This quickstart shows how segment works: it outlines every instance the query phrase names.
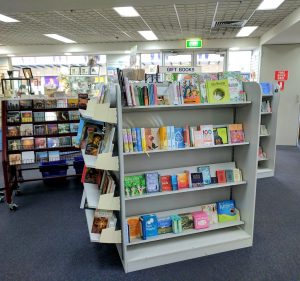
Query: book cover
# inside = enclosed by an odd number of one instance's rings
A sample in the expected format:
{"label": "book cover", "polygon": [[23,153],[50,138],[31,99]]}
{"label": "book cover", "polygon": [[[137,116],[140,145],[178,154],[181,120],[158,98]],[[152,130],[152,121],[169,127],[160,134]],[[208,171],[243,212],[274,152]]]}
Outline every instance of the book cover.
{"label": "book cover", "polygon": [[199,209],[207,213],[209,218],[210,225],[215,224],[216,224],[220,221],[218,221],[217,204],[215,203],[211,203],[213,204],[202,205]]}
{"label": "book cover", "polygon": [[226,103],[230,102],[229,86],[228,81],[229,80],[218,80],[216,81],[208,81],[206,82],[207,86],[207,92],[208,102],[213,104],[220,103]]}
{"label": "book cover", "polygon": [[172,149],[172,135],[171,126],[167,126],[167,134],[168,144],[168,148],[169,150]]}
{"label": "book cover", "polygon": [[186,172],[181,173],[177,174],[178,190],[182,189],[189,188],[189,174]]}
{"label": "book cover", "polygon": [[68,111],[58,111],[57,114],[57,121],[64,122],[64,121],[68,121],[69,119]]}
{"label": "book cover", "polygon": [[[114,136],[116,128],[112,125],[110,124],[106,124],[106,128],[103,140],[101,143],[101,145],[99,148],[99,153],[108,153],[113,151],[113,146]],[[130,128],[129,130],[131,131]]]}
{"label": "book cover", "polygon": [[184,129],[182,128],[176,128],[176,126],[174,130],[175,136],[175,148],[183,148],[185,147],[184,138]]}
{"label": "book cover", "polygon": [[171,176],[170,175],[166,175],[164,176],[160,176],[161,191],[163,192],[166,191],[172,191],[172,190]]}
{"label": "book cover", "polygon": [[158,234],[158,228],[157,217],[155,214],[151,214],[149,215],[144,215],[140,216],[140,220],[142,229],[142,239],[145,240],[150,237],[157,236]]}
{"label": "book cover", "polygon": [[100,144],[103,139],[104,135],[96,132],[90,132],[88,135],[88,137],[86,145],[85,154],[90,155],[97,156]]}
{"label": "book cover", "polygon": [[86,167],[85,172],[85,174],[83,178],[83,182],[87,183],[96,184],[97,184],[97,179],[99,171],[100,170],[98,170],[94,168],[90,168]]}
{"label": "book cover", "polygon": [[145,132],[145,128],[141,128],[141,137],[142,149],[143,151],[147,151],[146,137]]}
{"label": "book cover", "polygon": [[34,138],[32,137],[24,137],[26,138],[21,138],[21,144],[22,150],[33,150],[34,148]]}
{"label": "book cover", "polygon": [[21,119],[20,118],[20,112],[18,111],[9,111],[11,112],[7,112],[7,123],[19,123]]}
{"label": "book cover", "polygon": [[129,151],[129,145],[128,140],[127,129],[122,129],[123,139],[123,147],[124,153],[128,153]]}
{"label": "book cover", "polygon": [[127,135],[128,144],[129,152],[133,152],[133,145],[132,138],[131,129],[129,128],[126,129]]}
{"label": "book cover", "polygon": [[142,150],[143,152],[142,145],[142,141],[141,132],[141,128],[136,128],[137,145],[137,151],[141,152]]}
{"label": "book cover", "polygon": [[161,127],[159,128],[160,144],[160,148],[163,149],[168,149],[168,145],[167,132],[167,127]]}
{"label": "book cover", "polygon": [[262,82],[258,83],[260,84],[262,92],[262,95],[272,95],[273,93],[273,84],[268,82]]}
{"label": "book cover", "polygon": [[172,190],[178,190],[178,186],[177,175],[171,175],[171,178]]}
{"label": "book cover", "polygon": [[194,222],[193,217],[191,213],[185,213],[183,214],[179,214],[180,219],[181,217],[182,229],[185,230],[190,229],[194,229]]}
{"label": "book cover", "polygon": [[202,130],[193,130],[194,147],[200,147],[204,145],[203,137],[203,133]]}
{"label": "book cover", "polygon": [[191,181],[192,187],[200,187],[204,185],[203,182],[203,180],[202,173],[198,173],[200,172],[196,173],[191,173]]}
{"label": "book cover", "polygon": [[73,123],[69,124],[70,126],[70,132],[73,133],[78,132],[79,124],[80,123]]}
{"label": "book cover", "polygon": [[190,138],[190,134],[189,127],[187,124],[184,128],[184,146],[186,147],[190,147],[191,145]]}
{"label": "book cover", "polygon": [[32,109],[32,100],[20,100],[20,110],[25,110]]}
{"label": "book cover", "polygon": [[33,112],[34,122],[44,122],[45,120],[45,113],[43,112]]}
{"label": "book cover", "polygon": [[190,126],[189,128],[190,136],[190,141],[191,147],[195,147],[194,130],[195,132],[197,129],[198,128],[194,126]]}
{"label": "book cover", "polygon": [[57,121],[57,117],[56,112],[45,112],[45,121]]}
{"label": "book cover", "polygon": [[33,108],[36,109],[44,109],[45,107],[45,101],[43,100],[35,100],[34,98],[33,103]]}
{"label": "book cover", "polygon": [[27,152],[22,152],[21,155],[22,160],[22,164],[26,164],[35,163],[35,155],[34,151],[25,151]]}
{"label": "book cover", "polygon": [[34,125],[34,135],[38,135],[36,136],[40,135],[43,136],[41,135],[45,135],[47,134],[46,125]]}
{"label": "book cover", "polygon": [[132,143],[133,145],[133,151],[136,152],[138,151],[137,139],[137,135],[136,128],[131,128]]}
{"label": "book cover", "polygon": [[57,102],[57,108],[67,108],[68,104],[66,99],[57,99],[56,104]]}
{"label": "book cover", "polygon": [[213,128],[214,140],[214,144],[217,145],[228,144],[228,132],[227,127],[216,127],[218,128]]}
{"label": "book cover", "polygon": [[129,236],[130,240],[133,239],[140,238],[141,236],[140,221],[139,217],[131,217],[127,219],[127,223],[129,231]]}
{"label": "book cover", "polygon": [[67,99],[67,104],[69,108],[78,108],[78,98],[69,98],[71,99]]}
{"label": "book cover", "polygon": [[79,109],[83,109],[86,110],[88,101],[88,94],[87,94],[82,93],[78,94],[78,107]]}
{"label": "book cover", "polygon": [[222,80],[228,80],[229,89],[230,97],[230,101],[233,102],[240,102],[245,101],[244,97],[243,80],[241,73],[238,71],[233,71],[229,72],[225,72],[219,73],[219,79]]}
{"label": "book cover", "polygon": [[170,216],[168,217],[161,217],[157,219],[158,223],[158,228],[157,226],[158,232],[158,234],[162,234],[171,233],[173,232],[172,225],[172,220]]}
{"label": "book cover", "polygon": [[225,170],[226,178],[227,182],[232,183],[234,182],[234,179],[233,170]]}
{"label": "book cover", "polygon": [[201,98],[201,103],[206,103],[208,102],[207,91],[206,85],[206,81],[211,80],[218,80],[218,73],[200,73],[199,76],[199,83]]}
{"label": "book cover", "polygon": [[56,108],[57,107],[56,100],[54,99],[49,99],[45,100],[45,108],[48,109]]}
{"label": "book cover", "polygon": [[36,158],[36,162],[48,162],[48,155],[47,151],[42,151],[44,152],[36,152],[35,154]]}
{"label": "book cover", "polygon": [[158,173],[147,173],[145,174],[146,180],[146,187],[147,193],[159,192],[159,182]]}
{"label": "book cover", "polygon": [[7,136],[10,137],[15,136],[19,136],[20,134],[20,127],[18,126],[8,126],[7,129]]}
{"label": "book cover", "polygon": [[59,151],[49,151],[48,154],[49,162],[53,161],[57,161],[60,160],[60,155]]}
{"label": "book cover", "polygon": [[20,140],[16,139],[17,140],[7,140],[7,148],[9,151],[16,150],[20,150],[21,148],[21,144]]}
{"label": "book cover", "polygon": [[20,105],[18,100],[8,100],[7,103],[7,110],[18,110],[20,109]]}
{"label": "book cover", "polygon": [[145,128],[145,136],[146,140],[147,150],[156,150],[160,148],[160,141],[159,128]]}
{"label": "book cover", "polygon": [[67,147],[71,146],[71,138],[70,136],[67,136],[63,137],[59,137],[59,146],[62,147]]}
{"label": "book cover", "polygon": [[47,134],[49,135],[53,135],[58,134],[58,128],[57,124],[49,124],[45,125],[47,126]]}
{"label": "book cover", "polygon": [[47,143],[46,138],[36,138],[34,139],[35,143],[35,148],[40,149],[47,148]]}
{"label": "book cover", "polygon": [[21,124],[20,127],[20,135],[23,136],[32,136],[33,134],[33,125],[31,124]]}
{"label": "book cover", "polygon": [[217,180],[219,184],[222,183],[226,183],[226,175],[225,170],[217,170],[216,172]]}
{"label": "book cover", "polygon": [[230,124],[229,126],[230,142],[233,143],[241,143],[245,142],[245,138],[243,129],[243,125],[241,124]]}
{"label": "book cover", "polygon": [[68,111],[69,119],[69,120],[73,121],[71,120],[80,120],[80,116],[79,111]]}
{"label": "book cover", "polygon": [[183,98],[185,104],[199,104],[201,100],[200,97],[200,92],[198,82],[198,75],[196,74],[178,74],[178,80],[180,84]]}
{"label": "book cover", "polygon": [[214,144],[214,138],[213,129],[213,125],[201,125],[201,130],[203,134],[203,145],[206,146],[213,146]]}
{"label": "book cover", "polygon": [[108,227],[109,221],[112,216],[112,211],[105,211],[96,209],[95,211],[93,223],[91,233],[101,234],[102,230]]}
{"label": "book cover", "polygon": [[234,182],[241,182],[242,180],[241,172],[240,169],[234,168],[233,170],[233,174]]}
{"label": "book cover", "polygon": [[32,122],[32,111],[21,111],[21,122],[27,123]]}
{"label": "book cover", "polygon": [[[70,133],[70,124],[66,123],[62,124],[58,124],[58,132],[59,134],[63,134]],[[71,125],[73,125],[72,123]]]}
{"label": "book cover", "polygon": [[77,147],[78,147],[77,138],[76,136],[72,136],[71,138],[72,146]]}
{"label": "book cover", "polygon": [[17,165],[21,164],[21,154],[19,153],[15,154],[9,154],[9,161],[10,165]]}
{"label": "book cover", "polygon": [[54,138],[47,138],[47,146],[48,148],[52,148],[59,147],[59,139],[56,137],[52,137]]}
{"label": "book cover", "polygon": [[235,201],[233,200],[223,200],[225,201],[221,201],[217,202],[217,208],[218,218],[219,222],[236,221],[237,219],[237,214],[235,208]]}
{"label": "book cover", "polygon": [[202,173],[203,181],[204,185],[206,185],[211,184],[211,180],[210,167],[208,166],[202,166],[197,168],[198,172]]}

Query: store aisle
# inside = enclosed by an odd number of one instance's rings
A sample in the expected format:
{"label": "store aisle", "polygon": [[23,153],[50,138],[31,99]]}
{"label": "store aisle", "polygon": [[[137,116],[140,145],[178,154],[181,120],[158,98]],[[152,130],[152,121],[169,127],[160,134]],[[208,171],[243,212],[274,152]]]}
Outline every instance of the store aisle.
{"label": "store aisle", "polygon": [[[159,267],[125,275],[117,253],[113,245],[101,245],[91,244],[89,240],[84,212],[79,207],[82,191],[81,185],[74,180],[70,181],[65,185],[49,188],[37,183],[29,184],[26,188],[25,195],[16,199],[22,208],[13,214],[4,204],[0,204],[0,281],[7,281],[78,281],[142,280],[147,281],[153,280],[174,281],[204,280],[217,281],[267,281],[298,280],[300,275],[299,244],[300,223],[298,218],[300,197],[300,174],[298,170],[300,163],[300,150],[296,148],[286,148],[282,147],[278,149],[276,178],[263,179],[258,182],[254,248],[240,250]],[[222,274],[216,275],[221,270]]]}

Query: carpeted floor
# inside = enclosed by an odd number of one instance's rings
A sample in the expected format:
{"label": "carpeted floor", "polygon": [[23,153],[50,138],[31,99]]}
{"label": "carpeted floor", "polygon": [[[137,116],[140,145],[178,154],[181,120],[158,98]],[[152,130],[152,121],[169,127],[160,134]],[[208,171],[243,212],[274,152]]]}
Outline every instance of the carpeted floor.
{"label": "carpeted floor", "polygon": [[91,244],[89,240],[84,212],[79,207],[82,191],[79,184],[69,181],[66,185],[49,188],[37,183],[27,186],[25,195],[16,199],[22,208],[16,212],[10,212],[5,204],[0,204],[0,281],[7,281],[107,281],[126,280],[131,281],[140,280],[147,281],[151,280],[174,281],[249,281],[300,281],[300,245],[299,241],[300,233],[299,209],[300,195],[300,148],[282,148],[278,149],[277,160],[277,172],[274,178],[259,180],[257,194],[256,221],[254,244],[252,248],[239,250],[131,273],[124,274],[115,246],[109,245]]}

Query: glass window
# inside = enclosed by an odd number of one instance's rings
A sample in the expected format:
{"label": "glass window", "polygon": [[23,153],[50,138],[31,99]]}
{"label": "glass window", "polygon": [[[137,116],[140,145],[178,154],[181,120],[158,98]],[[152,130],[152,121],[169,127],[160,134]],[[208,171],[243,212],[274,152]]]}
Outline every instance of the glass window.
{"label": "glass window", "polygon": [[228,71],[239,71],[243,73],[250,73],[251,65],[251,61],[252,51],[231,51],[229,52],[228,65]]}
{"label": "glass window", "polygon": [[201,67],[201,72],[204,73],[210,73],[223,72],[224,70],[224,59],[225,55],[219,54],[208,54],[200,53],[202,54],[197,54],[197,66]]}
{"label": "glass window", "polygon": [[165,54],[165,66],[192,66],[192,55],[190,54]]}
{"label": "glass window", "polygon": [[148,54],[141,54],[141,68],[145,68],[148,65],[162,65],[162,58],[161,53],[152,53]]}

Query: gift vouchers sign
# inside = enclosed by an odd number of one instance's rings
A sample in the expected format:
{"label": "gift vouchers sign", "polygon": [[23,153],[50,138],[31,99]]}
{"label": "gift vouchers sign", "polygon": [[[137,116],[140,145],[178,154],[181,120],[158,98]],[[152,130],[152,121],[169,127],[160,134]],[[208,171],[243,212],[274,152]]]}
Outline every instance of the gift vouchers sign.
{"label": "gift vouchers sign", "polygon": [[289,72],[286,70],[280,71],[282,70],[279,70],[275,71],[275,80],[278,81],[286,81],[288,80]]}

